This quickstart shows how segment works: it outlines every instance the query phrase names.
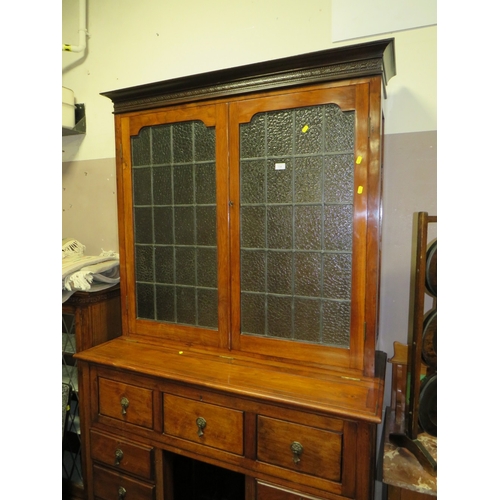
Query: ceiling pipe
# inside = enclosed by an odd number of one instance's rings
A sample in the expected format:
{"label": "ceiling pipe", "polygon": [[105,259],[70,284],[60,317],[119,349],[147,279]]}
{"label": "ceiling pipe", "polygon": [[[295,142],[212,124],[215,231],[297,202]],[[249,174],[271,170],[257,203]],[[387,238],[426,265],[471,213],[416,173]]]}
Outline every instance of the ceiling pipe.
{"label": "ceiling pipe", "polygon": [[88,36],[88,32],[86,28],[86,0],[79,0],[79,45],[63,44],[62,47],[62,51],[75,52],[81,52],[85,50],[86,46],[86,37]]}

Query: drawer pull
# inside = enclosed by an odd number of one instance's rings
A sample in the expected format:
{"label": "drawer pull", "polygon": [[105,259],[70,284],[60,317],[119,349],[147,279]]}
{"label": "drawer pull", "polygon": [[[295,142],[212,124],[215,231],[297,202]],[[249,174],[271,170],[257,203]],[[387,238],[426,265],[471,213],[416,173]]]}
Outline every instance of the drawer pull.
{"label": "drawer pull", "polygon": [[126,489],[124,487],[120,486],[118,490],[118,499],[121,500],[125,498],[126,493]]}
{"label": "drawer pull", "polygon": [[123,458],[124,454],[122,450],[118,448],[115,452],[115,465],[120,465],[120,463]]}
{"label": "drawer pull", "polygon": [[198,428],[198,436],[201,437],[204,435],[203,430],[206,426],[206,421],[203,417],[199,417],[196,419],[196,423]]}
{"label": "drawer pull", "polygon": [[297,465],[300,461],[300,456],[303,452],[303,446],[298,442],[295,441],[291,443],[290,447],[293,454],[293,462]]}
{"label": "drawer pull", "polygon": [[129,405],[129,401],[126,397],[122,397],[121,401],[120,402],[122,409],[122,415],[124,415],[128,412],[126,411]]}

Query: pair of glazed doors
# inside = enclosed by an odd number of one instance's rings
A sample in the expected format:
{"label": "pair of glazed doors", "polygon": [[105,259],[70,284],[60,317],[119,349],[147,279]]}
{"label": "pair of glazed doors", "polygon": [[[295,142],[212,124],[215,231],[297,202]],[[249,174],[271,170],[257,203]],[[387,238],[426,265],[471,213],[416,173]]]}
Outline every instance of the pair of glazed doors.
{"label": "pair of glazed doors", "polygon": [[177,343],[307,363],[362,370],[373,353],[376,325],[376,308],[380,206],[380,78],[366,78],[346,82],[326,83],[310,86],[172,106],[116,115],[120,244],[122,280],[126,285],[126,334],[151,336]]}

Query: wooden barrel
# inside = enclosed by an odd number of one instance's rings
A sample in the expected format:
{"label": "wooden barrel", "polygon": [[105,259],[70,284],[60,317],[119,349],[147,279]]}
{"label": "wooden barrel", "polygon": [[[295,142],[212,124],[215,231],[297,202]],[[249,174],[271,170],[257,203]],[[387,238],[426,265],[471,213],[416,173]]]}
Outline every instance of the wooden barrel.
{"label": "wooden barrel", "polygon": [[422,382],[420,391],[419,408],[418,406],[419,421],[420,425],[424,431],[433,436],[437,436],[437,373],[436,373],[425,378]]}
{"label": "wooden barrel", "polygon": [[429,310],[424,317],[422,332],[422,349],[421,353],[423,362],[428,366],[433,368],[437,368],[437,309]]}
{"label": "wooden barrel", "polygon": [[428,246],[426,254],[426,265],[425,284],[427,292],[432,296],[437,298],[437,238]]}

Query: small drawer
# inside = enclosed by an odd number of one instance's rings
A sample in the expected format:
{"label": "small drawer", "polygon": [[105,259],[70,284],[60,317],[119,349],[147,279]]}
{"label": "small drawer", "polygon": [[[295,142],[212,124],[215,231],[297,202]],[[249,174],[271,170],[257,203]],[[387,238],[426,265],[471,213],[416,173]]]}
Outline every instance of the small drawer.
{"label": "small drawer", "polygon": [[99,414],[150,429],[153,429],[153,391],[149,389],[127,384],[104,378],[99,378]]}
{"label": "small drawer", "polygon": [[337,482],[341,480],[342,446],[342,434],[340,433],[262,416],[258,417],[257,457],[259,461],[264,462],[325,479]]}
{"label": "small drawer", "polygon": [[106,465],[114,467],[119,470],[137,475],[150,480],[153,476],[153,447],[131,442],[120,437],[98,432],[92,430],[90,433],[90,442],[91,456],[93,460],[98,461]]}
{"label": "small drawer", "polygon": [[211,404],[195,401],[189,399],[168,394],[163,394],[164,414],[164,432],[169,435],[177,437],[239,455],[243,455],[243,412],[228,408]]}
{"label": "small drawer", "polygon": [[322,500],[321,498],[314,496],[309,496],[311,495],[304,496],[304,494],[297,491],[292,491],[277,485],[266,484],[257,480],[257,499],[262,500]]}
{"label": "small drawer", "polygon": [[93,470],[93,475],[94,497],[104,500],[127,500],[131,499],[138,500],[154,500],[155,496],[155,485],[140,481],[117,472],[94,465]]}

